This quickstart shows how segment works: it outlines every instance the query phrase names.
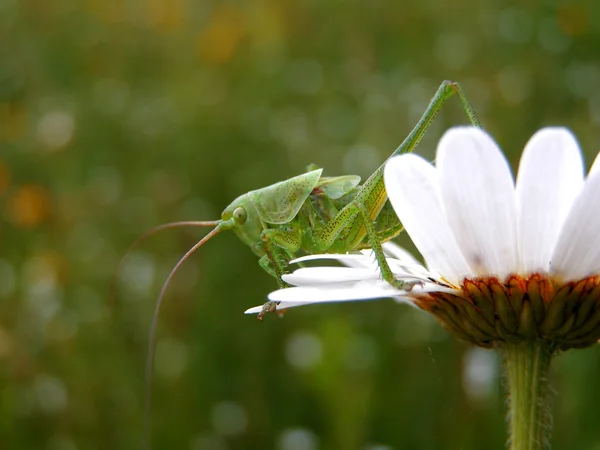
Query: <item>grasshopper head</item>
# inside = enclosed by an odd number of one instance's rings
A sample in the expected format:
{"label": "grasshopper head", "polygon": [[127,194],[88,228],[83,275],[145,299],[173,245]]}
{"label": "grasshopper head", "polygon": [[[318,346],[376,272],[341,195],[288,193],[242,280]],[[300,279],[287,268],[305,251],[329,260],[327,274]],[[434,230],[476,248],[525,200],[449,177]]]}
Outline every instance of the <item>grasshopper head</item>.
{"label": "grasshopper head", "polygon": [[222,213],[222,221],[220,227],[223,229],[233,229],[241,240],[255,251],[259,248],[257,244],[261,242],[261,236],[263,228],[258,214],[248,194],[243,194],[233,201]]}

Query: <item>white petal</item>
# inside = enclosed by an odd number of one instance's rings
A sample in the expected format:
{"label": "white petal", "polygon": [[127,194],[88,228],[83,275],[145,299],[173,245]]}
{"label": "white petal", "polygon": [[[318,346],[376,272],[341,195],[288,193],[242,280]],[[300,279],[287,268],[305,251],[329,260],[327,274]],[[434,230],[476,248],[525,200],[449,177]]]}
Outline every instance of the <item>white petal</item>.
{"label": "white petal", "polygon": [[321,260],[334,260],[339,262],[348,267],[355,268],[369,268],[374,271],[378,271],[378,265],[376,260],[368,254],[364,254],[362,253],[344,254],[325,254],[307,255],[290,261],[290,264],[300,263],[308,261]]}
{"label": "white petal", "polygon": [[408,279],[411,276],[420,279],[427,280],[436,279],[436,280],[441,278],[437,273],[430,271],[420,264],[412,264],[399,262],[398,260],[389,260],[388,258],[388,262],[392,271],[393,271],[397,278],[404,278]]}
{"label": "white petal", "polygon": [[[290,264],[300,263],[309,261],[322,260],[334,260],[352,268],[368,268],[375,270],[379,273],[378,265],[373,251],[369,249],[360,250],[360,254],[355,253],[351,254],[320,254],[303,256],[290,261]],[[386,258],[390,266],[416,266],[423,267],[409,252],[394,244],[390,245],[390,241],[383,244],[384,253],[391,257]]]}
{"label": "white petal", "polygon": [[292,264],[309,261],[327,259],[336,260],[343,263],[347,261],[367,260],[364,254],[353,253],[355,254],[320,254],[308,255],[297,258],[290,261],[290,264]]}
{"label": "white petal", "polygon": [[443,202],[450,226],[454,233],[465,258],[476,275],[494,275],[502,277],[518,270],[518,261],[516,219],[516,199],[513,180],[509,165],[501,151],[491,137],[480,129],[472,127],[461,127],[446,131],[438,146],[436,163],[440,173],[440,185]]}
{"label": "white petal", "polygon": [[[408,292],[394,288],[386,282],[382,280],[366,280],[358,282],[354,281],[313,287],[296,287],[280,289],[269,294],[268,298],[272,301],[290,302],[307,303],[338,302],[368,300],[383,298],[395,298],[407,296]],[[410,292],[410,294],[415,294],[434,291],[453,292],[455,291],[440,286],[434,283],[427,282],[422,285],[415,285]]]}
{"label": "white petal", "polygon": [[343,267],[311,267],[309,268],[301,268],[296,270],[291,274],[283,274],[283,280],[290,284],[297,286],[305,285],[324,284],[328,284],[349,281],[358,281],[366,279],[379,279],[379,273],[370,269],[366,269]]}
{"label": "white petal", "polygon": [[344,259],[340,261],[344,266],[352,268],[368,268],[378,273],[378,266],[377,262],[374,257],[371,257],[371,255],[366,254],[354,255],[352,256],[357,256],[360,258],[352,259]]}
{"label": "white petal", "polygon": [[591,275],[600,274],[600,172],[596,172],[586,180],[582,192],[576,199],[560,232],[557,245],[551,260],[551,273],[566,281],[580,279]]}
{"label": "white petal", "polygon": [[457,283],[471,271],[459,248],[447,221],[441,202],[438,183],[438,175],[435,169],[425,160],[414,154],[407,154],[390,159],[385,166],[384,177],[387,193],[396,213],[410,236],[415,245],[434,270],[440,273],[450,282]]}
{"label": "white petal", "polygon": [[290,260],[290,264],[294,264],[309,261],[314,261],[324,259],[329,259],[340,262],[345,265],[352,267],[360,267],[364,268],[371,267],[377,267],[377,261],[376,261],[368,255],[360,253],[345,253],[340,254],[336,253],[325,253],[318,255],[308,255],[298,258]]}
{"label": "white petal", "polygon": [[575,198],[583,186],[583,163],[580,150],[576,140],[570,131],[564,128],[547,128],[537,132],[528,142],[521,158],[516,186],[517,196],[519,200],[520,225],[519,244],[521,263],[520,272],[525,273],[539,272],[548,273],[550,260],[555,247],[560,229]]}
{"label": "white petal", "polygon": [[[389,250],[393,251],[396,255],[401,257],[401,259],[394,257],[387,257],[386,260],[391,270],[398,277],[402,277],[406,275],[418,275],[418,277],[427,279],[432,278],[437,278],[411,255],[406,250],[394,245],[394,248],[389,248],[389,242],[383,244],[384,253],[389,254]],[[360,250],[371,263],[371,267],[380,273],[380,271],[374,252],[371,250]],[[348,265],[346,260],[344,264]]]}
{"label": "white petal", "polygon": [[[270,294],[269,300],[280,302],[276,310],[319,303],[327,303],[374,300],[385,298],[392,298],[398,302],[405,303],[415,306],[410,295],[414,294],[432,292],[442,292],[455,293],[454,289],[446,288],[437,284],[428,282],[421,285],[414,286],[410,293],[392,288],[389,284],[380,280],[375,281],[371,280],[363,282],[351,282],[341,283],[334,286],[304,287],[297,287],[281,289]],[[263,306],[261,305],[246,310],[244,314],[256,314],[262,312]]]}
{"label": "white petal", "polygon": [[[374,277],[380,278],[380,272],[379,267],[372,250],[361,250],[361,254],[328,254],[308,255],[292,260],[290,264],[298,263],[317,260],[334,260],[340,262],[349,268],[358,269],[368,269],[372,272]],[[395,250],[400,254],[408,256],[405,260],[399,260],[395,258],[386,258],[391,269],[397,277],[401,278],[405,276],[412,278],[423,279],[438,278],[437,274],[433,274],[414,259],[409,253],[395,245]],[[284,280],[292,284],[297,284],[285,278],[290,275],[283,275]],[[310,269],[319,270],[323,269],[323,267],[316,267]],[[333,282],[333,280],[328,280],[324,279],[320,282]],[[384,243],[386,249],[389,243]]]}
{"label": "white petal", "polygon": [[[301,306],[305,306],[314,304],[335,303],[340,301],[316,301],[294,302],[282,301],[276,306],[276,310],[279,311],[295,307]],[[397,303],[401,303],[406,304],[413,307],[418,308],[413,302],[412,298],[399,296],[393,298]],[[263,309],[263,305],[259,305],[248,309],[243,314],[256,314],[260,313]],[[381,300],[379,299],[369,299],[372,300]],[[354,301],[360,301],[360,299]],[[367,298],[362,300],[368,300]]]}
{"label": "white petal", "polygon": [[405,249],[390,241],[389,241],[382,244],[383,249],[385,254],[404,262],[409,262],[415,264],[419,264],[416,258],[409,252]]}
{"label": "white petal", "polygon": [[[308,303],[302,302],[282,302],[277,308],[278,310],[299,306],[304,306]],[[263,309],[263,305],[259,305],[261,306],[256,306],[248,309],[243,313],[245,314],[256,314],[260,313]]]}
{"label": "white petal", "polygon": [[434,269],[431,266],[426,260],[424,269],[429,275],[429,279],[439,280],[443,278],[441,274],[440,274]]}
{"label": "white petal", "polygon": [[276,301],[313,303],[328,302],[340,302],[365,300],[395,297],[405,293],[394,288],[384,281],[372,280],[370,281],[340,283],[333,285],[329,285],[314,287],[295,287],[282,289],[273,292],[269,294],[269,300]]}

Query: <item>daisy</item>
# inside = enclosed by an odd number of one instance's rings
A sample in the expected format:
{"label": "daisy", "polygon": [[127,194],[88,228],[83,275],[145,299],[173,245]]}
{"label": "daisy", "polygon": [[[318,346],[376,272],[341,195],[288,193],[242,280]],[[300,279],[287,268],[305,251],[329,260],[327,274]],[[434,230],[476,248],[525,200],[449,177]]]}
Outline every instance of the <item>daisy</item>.
{"label": "daisy", "polygon": [[[417,155],[406,154],[392,158],[386,164],[384,176],[388,196],[401,222],[425,261],[422,265],[405,251],[391,244],[384,245],[388,263],[397,278],[413,289],[396,289],[384,282],[370,252],[344,255],[312,255],[295,261],[335,259],[347,266],[301,268],[283,278],[294,287],[270,293],[267,309],[274,310],[316,303],[368,300],[386,297],[396,298],[433,314],[444,327],[462,340],[482,347],[499,349],[504,356],[510,397],[509,420],[511,450],[537,450],[546,448],[551,419],[547,403],[550,360],[557,351],[594,345],[600,337],[600,156],[585,179],[581,152],[574,136],[565,128],[546,128],[539,131],[529,140],[522,154],[517,178],[515,183],[508,163],[498,146],[486,132],[473,127],[459,127],[447,131],[438,145],[435,166]],[[246,313],[264,313],[264,307],[256,307]]]}
{"label": "daisy", "polygon": [[[284,280],[295,287],[275,291],[268,296],[278,310],[307,304],[393,298],[410,303],[435,315],[442,325],[464,340],[483,347],[492,347],[505,342],[534,337],[551,341],[560,349],[589,346],[600,338],[600,162],[596,162],[585,180],[581,152],[573,135],[565,128],[545,128],[536,133],[525,146],[515,184],[508,162],[492,138],[479,128],[459,127],[447,131],[438,145],[435,167],[414,153],[391,158],[385,169],[385,184],[391,203],[409,235],[425,260],[424,266],[404,250],[390,243],[384,245],[390,266],[398,279],[420,283],[410,290],[397,290],[382,280],[371,252],[341,255],[310,255],[292,262],[334,258],[348,267],[308,267],[284,276]],[[263,307],[255,307],[245,313],[259,313]]]}

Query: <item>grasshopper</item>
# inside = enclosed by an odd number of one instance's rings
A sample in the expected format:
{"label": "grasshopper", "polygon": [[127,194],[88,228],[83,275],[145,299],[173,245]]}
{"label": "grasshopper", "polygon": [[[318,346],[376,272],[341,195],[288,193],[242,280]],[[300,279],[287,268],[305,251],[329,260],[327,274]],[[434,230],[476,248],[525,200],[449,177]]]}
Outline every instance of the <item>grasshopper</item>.
{"label": "grasshopper", "polygon": [[[343,253],[369,248],[373,250],[384,280],[397,288],[410,288],[405,282],[396,280],[386,261],[381,244],[397,236],[403,229],[388,201],[383,179],[384,162],[361,186],[359,176],[322,177],[322,169],[310,166],[308,172],[263,188],[251,191],[236,198],[223,212],[220,220],[201,222],[196,221],[167,223],[151,230],[136,241],[128,251],[141,240],[161,229],[183,226],[213,226],[213,230],[189,250],[178,262],[164,284],[156,306],[158,312],[165,290],[181,263],[207,241],[221,231],[232,230],[259,258],[259,264],[267,272],[276,278],[280,287],[288,287],[281,277],[286,273],[288,262],[298,254]],[[457,93],[467,118],[473,126],[481,126],[460,84],[449,81],[443,81],[416,126],[390,157],[414,150],[447,100]],[[275,312],[277,305],[273,302],[267,302],[258,317],[261,321],[266,312]]]}
{"label": "grasshopper", "polygon": [[[383,279],[397,288],[410,289],[410,283],[396,280],[386,260],[381,244],[397,236],[403,228],[387,199],[383,177],[384,162],[361,186],[359,176],[322,177],[322,169],[310,165],[308,172],[263,188],[251,191],[236,198],[223,212],[220,220],[208,221],[173,222],[156,227],[137,239],[129,249],[127,254],[142,240],[159,230],[183,226],[210,226],[214,229],[193,246],[175,265],[163,285],[156,304],[150,332],[150,342],[146,370],[147,390],[151,383],[154,341],[158,315],[165,292],[174,274],[185,260],[207,241],[222,231],[231,230],[260,257],[259,264],[263,269],[276,278],[281,288],[288,286],[281,277],[286,273],[288,262],[298,254],[343,253],[369,248],[373,250]],[[416,126],[390,157],[414,150],[447,100],[457,93],[466,117],[473,126],[481,126],[460,84],[449,81],[443,81]],[[266,312],[274,312],[277,308],[277,302],[267,302],[258,317],[260,321]],[[149,389],[147,395],[147,414],[149,414]]]}

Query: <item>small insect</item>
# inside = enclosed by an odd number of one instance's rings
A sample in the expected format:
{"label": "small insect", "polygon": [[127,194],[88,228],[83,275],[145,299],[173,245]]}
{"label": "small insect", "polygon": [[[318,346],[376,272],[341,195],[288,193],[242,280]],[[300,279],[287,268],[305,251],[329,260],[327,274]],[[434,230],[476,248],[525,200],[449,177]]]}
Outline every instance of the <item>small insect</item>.
{"label": "small insect", "polygon": [[[403,228],[387,199],[384,183],[382,165],[361,185],[359,176],[322,177],[322,169],[311,165],[308,172],[263,188],[251,191],[238,197],[223,212],[219,221],[196,221],[168,223],[150,230],[133,243],[127,254],[141,241],[158,231],[169,228],[190,226],[214,228],[192,247],[175,265],[162,286],[155,308],[149,339],[149,345],[146,369],[146,417],[149,436],[150,392],[158,315],[166,290],[174,275],[185,260],[207,241],[222,231],[231,230],[259,257],[259,264],[267,272],[276,278],[280,287],[288,286],[282,277],[286,272],[289,261],[300,254],[333,253],[343,253],[368,248],[373,250],[380,268],[383,279],[395,287],[407,289],[412,286],[403,281],[396,280],[385,258],[381,244],[397,236]],[[457,82],[443,81],[416,126],[390,157],[414,150],[447,100],[457,93],[467,118],[472,125],[479,127],[479,122],[464,92]],[[258,317],[261,321],[265,313],[277,311],[277,302],[267,302]]]}

